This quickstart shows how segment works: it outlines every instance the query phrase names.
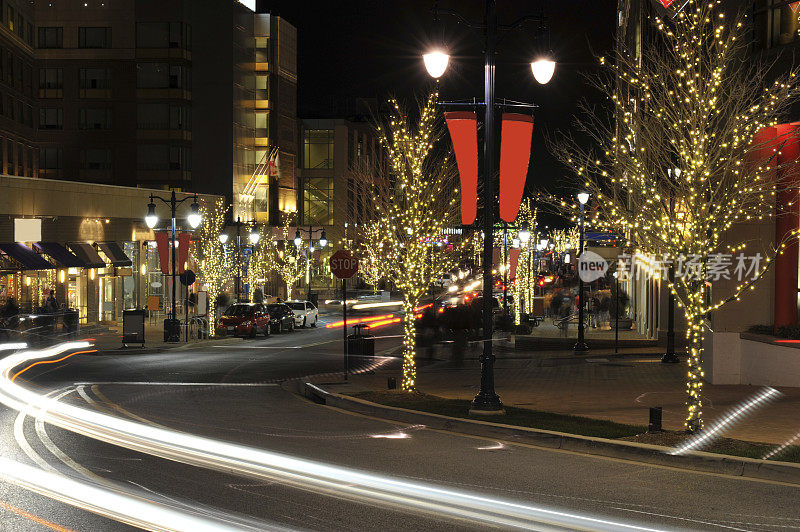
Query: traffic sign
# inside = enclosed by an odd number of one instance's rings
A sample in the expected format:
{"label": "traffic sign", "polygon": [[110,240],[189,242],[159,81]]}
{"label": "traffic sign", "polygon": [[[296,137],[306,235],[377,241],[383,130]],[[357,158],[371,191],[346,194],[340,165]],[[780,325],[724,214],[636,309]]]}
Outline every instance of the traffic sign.
{"label": "traffic sign", "polygon": [[358,258],[351,255],[349,251],[345,250],[338,250],[330,257],[329,262],[331,272],[337,277],[341,279],[351,278],[358,270],[359,263]]}

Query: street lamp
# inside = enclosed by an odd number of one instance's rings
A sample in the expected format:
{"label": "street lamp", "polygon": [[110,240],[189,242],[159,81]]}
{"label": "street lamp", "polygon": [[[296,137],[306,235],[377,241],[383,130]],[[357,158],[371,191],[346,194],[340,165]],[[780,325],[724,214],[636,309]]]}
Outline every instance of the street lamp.
{"label": "street lamp", "polygon": [[151,229],[155,227],[158,221],[158,217],[155,210],[155,199],[159,200],[170,207],[171,217],[171,237],[172,245],[171,254],[172,304],[171,317],[164,320],[165,338],[167,342],[180,342],[180,327],[177,319],[176,296],[176,267],[175,263],[176,247],[176,235],[177,229],[176,212],[179,205],[191,198],[193,200],[187,220],[190,226],[194,229],[201,223],[202,219],[197,201],[197,194],[178,200],[173,189],[169,200],[151,194],[145,221],[146,225]]}
{"label": "street lamp", "polygon": [[584,218],[585,206],[589,199],[589,194],[585,192],[581,192],[577,194],[577,198],[580,204],[580,224],[578,260],[578,265],[577,263],[579,281],[578,308],[579,323],[578,326],[578,338],[576,343],[573,348],[574,352],[578,353],[587,352],[589,348],[584,339],[584,283],[580,275],[580,258],[584,250]]}
{"label": "street lamp", "polygon": [[532,72],[536,81],[543,85],[547,84],[551,80],[555,70],[556,62],[549,56],[545,56],[531,63]]}
{"label": "street lamp", "polygon": [[[485,0],[483,24],[471,24],[460,14],[452,10],[444,10],[434,6],[434,20],[438,21],[440,13],[455,17],[469,27],[476,27],[482,30],[484,39],[484,107],[485,111],[484,126],[484,168],[482,194],[483,214],[483,288],[482,308],[483,318],[483,352],[480,358],[481,366],[481,383],[480,390],[473,400],[470,411],[476,413],[501,413],[504,407],[494,388],[493,321],[491,294],[493,285],[492,267],[493,257],[493,230],[496,205],[494,176],[497,172],[496,154],[497,150],[496,142],[497,126],[495,118],[495,57],[499,29],[511,30],[530,20],[539,21],[539,31],[544,34],[546,18],[542,15],[524,16],[509,26],[498,25],[495,0]],[[441,50],[434,50],[422,57],[431,76],[439,78],[444,73],[449,62],[449,56]]]}
{"label": "street lamp", "polygon": [[[236,245],[237,249],[236,262],[236,271],[234,292],[236,302],[239,302],[240,296],[243,254],[243,250],[241,234],[241,227],[249,225],[249,222],[242,222],[238,216],[236,221],[229,224],[236,227]],[[254,227],[248,235],[248,240],[253,247],[260,241],[260,234]],[[229,239],[229,235],[225,232],[221,232],[218,237],[221,244],[225,245]]]}
{"label": "street lamp", "polygon": [[322,250],[327,246],[328,242],[324,228],[314,229],[311,225],[307,229],[298,227],[293,242],[298,249],[301,247],[302,243],[301,231],[307,233],[309,239],[307,251],[306,270],[307,300],[311,301],[311,287],[310,283],[311,279],[311,271],[310,267],[311,255],[315,249],[313,238],[316,233],[321,232],[320,237],[317,242]]}

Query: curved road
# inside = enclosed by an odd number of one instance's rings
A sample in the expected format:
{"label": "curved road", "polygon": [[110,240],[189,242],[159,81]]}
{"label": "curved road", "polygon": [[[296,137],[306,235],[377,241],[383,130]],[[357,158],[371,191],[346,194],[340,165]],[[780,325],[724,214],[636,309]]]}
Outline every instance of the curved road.
{"label": "curved road", "polygon": [[[800,530],[796,504],[800,487],[664,468],[406,426],[351,414],[309,402],[285,391],[278,383],[287,378],[329,373],[332,380],[341,378],[341,330],[320,328],[234,344],[144,355],[76,355],[58,364],[40,365],[25,373],[26,385],[63,401],[125,418],[321,462],[526,504],[607,519],[637,523],[657,529],[724,530]],[[427,530],[486,529],[484,524],[362,502],[288,486],[278,481],[258,481],[158,458],[87,438],[4,408],[0,413],[0,455],[87,481],[110,482],[178,507],[193,508],[200,506],[294,529],[325,530]],[[0,530],[125,530],[131,527],[0,482]],[[398,340],[379,340],[377,351],[396,348]],[[397,330],[383,329],[382,334],[396,334]]]}

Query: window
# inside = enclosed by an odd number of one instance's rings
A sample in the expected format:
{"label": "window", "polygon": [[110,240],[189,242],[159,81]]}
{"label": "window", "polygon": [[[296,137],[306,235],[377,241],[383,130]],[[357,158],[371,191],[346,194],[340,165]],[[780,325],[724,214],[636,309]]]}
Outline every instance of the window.
{"label": "window", "polygon": [[79,48],[111,48],[111,27],[79,27]]}
{"label": "window", "polygon": [[165,145],[139,145],[137,148],[137,169],[146,171],[157,170],[169,170],[169,146]]}
{"label": "window", "polygon": [[754,11],[758,36],[758,40],[762,48],[769,48],[788,44],[800,40],[798,33],[800,26],[796,10],[797,6],[792,3],[788,3],[783,0],[757,0]]}
{"label": "window", "polygon": [[6,100],[6,115],[9,119],[14,120],[14,109],[13,98],[11,95],[7,95]]}
{"label": "window", "polygon": [[111,129],[112,125],[112,110],[109,108],[85,108],[80,110],[80,129]]}
{"label": "window", "polygon": [[80,97],[110,97],[112,74],[111,69],[80,69]]}
{"label": "window", "polygon": [[39,157],[39,168],[47,170],[60,170],[62,167],[62,149],[51,147],[49,148],[40,148]]}
{"label": "window", "polygon": [[137,125],[138,129],[167,129],[169,126],[169,105],[165,103],[156,103],[154,104],[139,104],[137,110]]}
{"label": "window", "polygon": [[333,168],[333,130],[305,130],[304,135],[304,168],[310,169],[317,168]]}
{"label": "window", "polygon": [[63,109],[59,107],[60,108],[40,108],[39,112],[40,116],[39,121],[39,129],[63,129]]}
{"label": "window", "polygon": [[180,48],[184,40],[183,29],[181,24],[177,22],[142,22],[136,24],[136,31],[137,47],[142,48]]}
{"label": "window", "polygon": [[6,79],[9,83],[13,83],[14,65],[14,57],[12,52],[8,51],[6,55]]}
{"label": "window", "polygon": [[38,27],[38,48],[63,48],[63,27]]}
{"label": "window", "polygon": [[191,130],[191,125],[190,121],[191,113],[189,107],[174,105],[170,107],[170,120],[169,127],[173,130],[183,130],[187,131]]}
{"label": "window", "polygon": [[268,75],[255,75],[255,100],[269,100],[269,92]]}
{"label": "window", "polygon": [[165,63],[137,63],[137,88],[167,88],[169,85],[169,66]]}
{"label": "window", "polygon": [[191,149],[181,146],[170,146],[170,155],[169,170],[176,170],[191,171]]}
{"label": "window", "polygon": [[63,97],[63,70],[60,68],[43,68],[39,70],[39,98],[59,98]]}
{"label": "window", "polygon": [[86,149],[81,151],[81,160],[80,165],[81,170],[111,170],[112,166],[112,149]]}
{"label": "window", "polygon": [[256,37],[255,40],[255,59],[256,63],[264,63],[268,62],[269,46],[269,37]]}
{"label": "window", "polygon": [[255,117],[255,136],[258,138],[269,138],[269,112],[256,112]]}
{"label": "window", "polygon": [[14,176],[15,170],[15,160],[14,155],[15,151],[14,144],[10,139],[7,144],[8,164],[8,173]]}
{"label": "window", "polygon": [[190,86],[189,69],[182,66],[170,66],[169,85],[170,88],[182,88],[190,90]]}
{"label": "window", "polygon": [[325,177],[323,178],[307,178],[303,179],[303,225],[333,225],[333,178]]}

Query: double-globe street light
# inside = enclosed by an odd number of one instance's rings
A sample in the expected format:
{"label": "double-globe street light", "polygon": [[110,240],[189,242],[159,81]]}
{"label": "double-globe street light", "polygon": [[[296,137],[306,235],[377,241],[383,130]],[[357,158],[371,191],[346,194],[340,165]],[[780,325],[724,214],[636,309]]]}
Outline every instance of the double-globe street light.
{"label": "double-globe street light", "polygon": [[[493,325],[492,304],[493,277],[492,273],[494,212],[496,203],[493,178],[497,171],[496,159],[495,82],[495,60],[498,30],[509,31],[530,20],[539,22],[539,31],[544,35],[546,19],[544,15],[530,15],[522,17],[510,25],[498,25],[495,0],[486,0],[483,24],[472,24],[456,11],[434,8],[434,18],[437,23],[440,14],[452,16],[469,27],[482,30],[484,37],[484,95],[485,119],[483,183],[482,192],[484,245],[483,252],[483,289],[482,306],[484,339],[481,360],[481,388],[471,404],[471,411],[477,413],[502,413],[503,405],[494,389]],[[437,49],[423,55],[423,60],[428,73],[435,78],[441,77],[446,71],[451,56],[443,49]],[[531,63],[531,68],[535,78],[541,85],[549,82],[554,72],[556,63],[550,52]]]}
{"label": "double-globe street light", "polygon": [[580,205],[580,223],[578,260],[577,264],[579,285],[578,304],[578,315],[579,319],[578,330],[578,338],[576,343],[573,348],[574,352],[581,353],[590,350],[584,339],[584,283],[580,273],[580,258],[584,251],[584,224],[585,206],[589,199],[589,194],[585,192],[581,192],[576,195]]}
{"label": "double-globe street light", "polygon": [[[243,251],[241,229],[244,226],[248,226],[249,222],[242,222],[238,216],[236,221],[228,224],[236,227],[236,248],[237,252],[236,259],[236,267],[235,286],[234,291],[237,304],[240,298],[240,290],[242,270],[241,265],[243,261]],[[254,227],[248,235],[248,239],[251,246],[255,246],[260,241],[260,234]],[[218,237],[221,244],[225,247],[230,237],[227,232],[223,231]]]}
{"label": "double-globe street light", "polygon": [[159,220],[156,210],[155,199],[159,200],[170,207],[171,217],[171,280],[172,302],[171,317],[164,322],[165,336],[167,342],[180,342],[180,326],[177,319],[176,298],[176,267],[175,263],[176,247],[176,232],[177,228],[176,211],[178,206],[189,199],[193,199],[187,219],[188,224],[192,229],[196,229],[202,221],[196,194],[177,200],[174,189],[169,200],[151,194],[145,221],[146,225],[151,229],[155,228]]}
{"label": "double-globe street light", "polygon": [[307,302],[311,300],[311,271],[310,266],[311,256],[315,249],[313,241],[313,237],[317,232],[321,232],[321,233],[318,243],[321,249],[323,249],[327,246],[328,242],[324,228],[316,229],[309,225],[308,229],[298,227],[293,241],[298,251],[302,244],[301,230],[308,234],[308,245],[306,265]]}

